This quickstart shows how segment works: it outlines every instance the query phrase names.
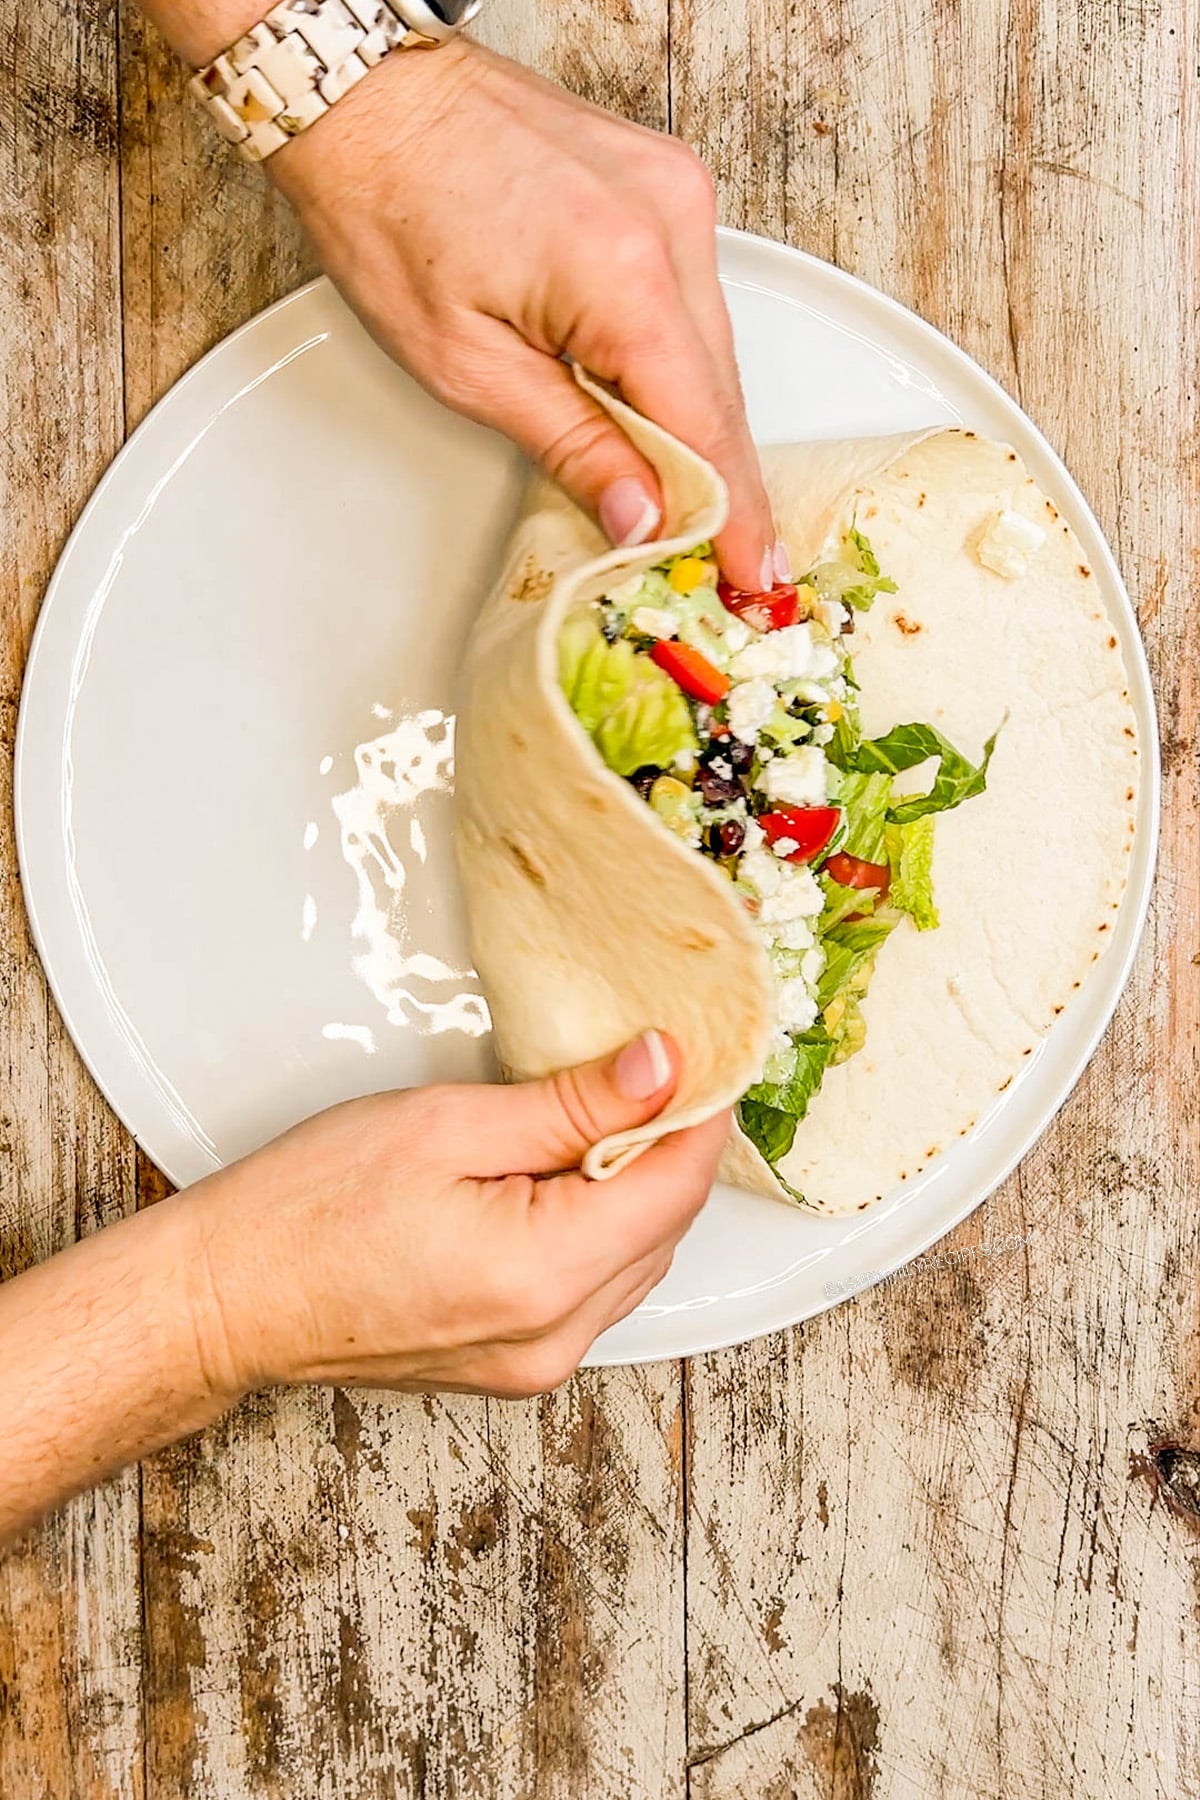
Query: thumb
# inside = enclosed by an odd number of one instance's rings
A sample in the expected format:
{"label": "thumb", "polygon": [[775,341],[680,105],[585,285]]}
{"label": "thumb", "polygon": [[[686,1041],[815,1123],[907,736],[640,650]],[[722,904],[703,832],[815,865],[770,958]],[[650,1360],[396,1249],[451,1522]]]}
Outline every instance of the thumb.
{"label": "thumb", "polygon": [[656,1030],[647,1030],[614,1054],[594,1062],[557,1073],[542,1080],[505,1087],[494,1086],[469,1090],[471,1098],[468,1116],[471,1142],[462,1160],[470,1159],[469,1173],[480,1179],[513,1174],[541,1175],[577,1168],[587,1150],[610,1134],[645,1123],[656,1116],[669,1101],[677,1085],[681,1057],[672,1040]]}
{"label": "thumb", "polygon": [[489,371],[486,402],[471,410],[510,438],[585,510],[596,519],[614,547],[633,547],[656,537],[662,521],[662,492],[656,473],[617,424],[576,382],[567,364],[526,344],[511,327],[499,326],[507,338]]}

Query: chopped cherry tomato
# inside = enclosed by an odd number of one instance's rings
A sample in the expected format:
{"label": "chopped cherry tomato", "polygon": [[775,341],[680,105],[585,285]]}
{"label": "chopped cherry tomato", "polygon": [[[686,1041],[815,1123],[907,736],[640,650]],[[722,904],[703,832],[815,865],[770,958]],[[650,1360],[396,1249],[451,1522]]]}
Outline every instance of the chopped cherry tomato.
{"label": "chopped cherry tomato", "polygon": [[650,652],[652,660],[671,677],[691,697],[708,705],[714,705],[725,696],[731,686],[729,678],[714,666],[702,653],[691,646],[675,640],[658,640]]}
{"label": "chopped cherry tomato", "polygon": [[796,863],[810,862],[828,846],[841,822],[841,810],[835,807],[782,807],[760,816],[758,822],[771,846],[782,840],[791,840],[797,846],[782,859]]}
{"label": "chopped cherry tomato", "polygon": [[857,889],[878,889],[880,900],[886,897],[890,881],[890,867],[886,864],[877,864],[843,852],[839,852],[829,857],[824,865],[824,869],[834,881],[845,887]]}
{"label": "chopped cherry tomato", "polygon": [[779,584],[769,590],[756,592],[737,590],[724,581],[718,584],[719,598],[726,609],[756,629],[765,632],[796,624],[800,613],[800,602],[797,587],[791,584]]}

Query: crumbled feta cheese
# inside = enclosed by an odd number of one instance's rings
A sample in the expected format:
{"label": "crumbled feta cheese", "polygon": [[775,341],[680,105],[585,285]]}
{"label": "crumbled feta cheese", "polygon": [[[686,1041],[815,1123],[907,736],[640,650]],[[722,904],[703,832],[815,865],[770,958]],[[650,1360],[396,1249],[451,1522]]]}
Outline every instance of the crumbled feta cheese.
{"label": "crumbled feta cheese", "polygon": [[759,847],[745,849],[738,866],[738,879],[765,899],[777,893],[782,884],[784,872],[777,858],[768,851]]}
{"label": "crumbled feta cheese", "polygon": [[[758,889],[763,896],[759,915],[760,923],[765,927],[779,924],[802,917],[814,917],[820,913],[824,904],[824,893],[809,869],[792,864],[780,863],[760,850],[754,854],[774,866],[782,879],[782,884],[766,893]],[[743,856],[742,868],[746,860]]]}
{"label": "crumbled feta cheese", "polygon": [[826,722],[815,727],[812,733],[813,744],[823,746],[829,743],[834,736],[835,728],[833,724]]}
{"label": "crumbled feta cheese", "polygon": [[819,946],[814,946],[805,951],[801,959],[800,969],[803,979],[814,987],[818,983],[825,966],[826,959],[824,950]]}
{"label": "crumbled feta cheese", "polygon": [[762,769],[756,785],[772,802],[796,806],[823,806],[826,800],[828,763],[821,749],[815,745],[800,745],[785,757],[776,758]]}
{"label": "crumbled feta cheese", "polygon": [[796,692],[797,698],[807,704],[824,705],[827,701],[831,690],[825,686],[811,680],[804,680],[799,683]]}
{"label": "crumbled feta cheese", "polygon": [[758,636],[732,659],[731,671],[737,679],[765,678],[776,681],[796,679],[817,673],[814,663],[819,651],[833,660],[833,667],[837,664],[836,655],[825,647],[815,645],[810,624],[806,621]]}
{"label": "crumbled feta cheese", "polygon": [[1017,579],[1027,574],[1037,553],[1045,539],[1045,531],[1016,511],[1004,510],[999,513],[983,535],[978,548],[978,558],[983,566],[1008,579]]}
{"label": "crumbled feta cheese", "polygon": [[746,820],[746,833],[744,841],[744,851],[749,852],[762,846],[765,842],[765,833],[754,817],[749,815]]}
{"label": "crumbled feta cheese", "polygon": [[631,623],[634,630],[656,639],[668,639],[675,636],[679,627],[679,620],[668,610],[649,607],[637,607],[631,614]]}
{"label": "crumbled feta cheese", "polygon": [[785,836],[775,840],[772,846],[773,853],[779,858],[785,860],[796,852],[799,847],[798,841]]}
{"label": "crumbled feta cheese", "polygon": [[686,749],[679,752],[673,760],[673,766],[676,771],[686,774],[693,773],[697,765],[696,753],[690,749]]}
{"label": "crumbled feta cheese", "polygon": [[818,610],[818,616],[832,636],[836,637],[842,633],[849,618],[849,609],[842,603],[836,600],[829,600],[822,603]]}
{"label": "crumbled feta cheese", "polygon": [[813,645],[807,673],[815,680],[820,681],[835,673],[839,666],[839,657],[832,645],[817,643]]}
{"label": "crumbled feta cheese", "polygon": [[731,779],[733,771],[731,761],[726,757],[718,755],[710,758],[708,766],[712,774],[723,780]]}
{"label": "crumbled feta cheese", "polygon": [[778,1004],[777,1014],[780,1025],[789,1032],[804,1032],[814,1023],[817,1015],[817,1003],[807,984],[802,977],[779,982],[777,986]]}
{"label": "crumbled feta cheese", "polygon": [[775,690],[766,680],[757,679],[737,683],[730,691],[728,697],[728,718],[730,730],[741,742],[754,743],[761,728],[772,716],[777,702]]}
{"label": "crumbled feta cheese", "polygon": [[803,917],[782,922],[772,929],[772,943],[781,950],[808,951],[815,942],[813,929]]}
{"label": "crumbled feta cheese", "polygon": [[744,649],[751,641],[754,635],[750,628],[737,618],[730,616],[722,621],[721,632],[728,655],[732,656]]}

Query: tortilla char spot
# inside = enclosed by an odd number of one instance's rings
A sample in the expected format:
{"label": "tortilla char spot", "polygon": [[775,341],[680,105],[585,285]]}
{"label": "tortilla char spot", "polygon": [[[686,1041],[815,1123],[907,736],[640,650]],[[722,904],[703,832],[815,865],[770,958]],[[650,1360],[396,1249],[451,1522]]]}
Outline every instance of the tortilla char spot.
{"label": "tortilla char spot", "polygon": [[1077,979],[1072,984],[1074,989],[1078,989],[1081,985],[1081,981]]}
{"label": "tortilla char spot", "polygon": [[1062,1003],[1054,1006],[1052,1010],[1054,1017],[1060,1015],[1064,1009]]}
{"label": "tortilla char spot", "polygon": [[689,928],[680,933],[677,941],[682,948],[699,951],[707,951],[716,948],[717,940],[708,934]]}
{"label": "tortilla char spot", "polygon": [[1084,564],[1078,565],[1080,575],[1086,578],[1090,578],[1092,574],[1091,568]]}
{"label": "tortilla char spot", "polygon": [[1127,802],[1132,802],[1135,797],[1135,790],[1131,788],[1126,791],[1125,798]]}
{"label": "tortilla char spot", "polygon": [[528,880],[538,887],[546,887],[546,876],[523,848],[509,837],[502,837],[500,841],[503,847],[509,854]]}
{"label": "tortilla char spot", "polygon": [[1109,929],[1109,925],[1108,922],[1102,922],[1097,928],[1098,932],[1103,932]]}
{"label": "tortilla char spot", "polygon": [[1025,1049],[1022,1053],[1023,1057],[1032,1054],[1032,1046]]}
{"label": "tortilla char spot", "polygon": [[927,494],[923,493],[919,496],[917,504],[918,508],[922,508],[926,505],[927,499]]}
{"label": "tortilla char spot", "polygon": [[1045,502],[1047,510],[1052,518],[1057,520],[1059,516],[1057,509],[1049,499]]}
{"label": "tortilla char spot", "polygon": [[1115,650],[1117,647],[1117,640],[1115,636],[1110,636],[1107,647],[1111,650]]}
{"label": "tortilla char spot", "polygon": [[1015,462],[1018,460],[1016,454],[1016,453],[1010,451],[1008,455],[1008,460],[1011,462]]}
{"label": "tortilla char spot", "polygon": [[904,612],[898,612],[892,615],[891,622],[896,625],[901,634],[907,636],[913,636],[919,634],[923,628],[919,622],[911,620]]}
{"label": "tortilla char spot", "polygon": [[546,571],[540,568],[533,557],[528,557],[519,579],[511,591],[513,600],[520,602],[531,602],[544,600],[553,586],[553,577]]}
{"label": "tortilla char spot", "polygon": [[1004,1092],[1012,1083],[1013,1077],[1010,1075],[999,1085],[998,1092]]}
{"label": "tortilla char spot", "polygon": [[1135,736],[1133,728],[1127,725],[1124,729],[1124,735],[1131,738]]}
{"label": "tortilla char spot", "polygon": [[585,796],[585,804],[591,809],[602,814],[608,810],[608,802],[606,797],[600,794],[593,793]]}
{"label": "tortilla char spot", "polygon": [[933,1158],[937,1153],[937,1147],[935,1146],[926,1149],[925,1156],[927,1161]]}
{"label": "tortilla char spot", "polygon": [[964,437],[968,440],[974,440],[977,434],[972,430],[968,430],[964,433]]}

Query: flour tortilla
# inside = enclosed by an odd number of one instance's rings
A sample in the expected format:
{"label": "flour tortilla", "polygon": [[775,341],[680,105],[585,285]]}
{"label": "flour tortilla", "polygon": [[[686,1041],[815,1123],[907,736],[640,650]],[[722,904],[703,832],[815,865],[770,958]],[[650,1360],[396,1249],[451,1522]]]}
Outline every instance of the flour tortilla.
{"label": "flour tortilla", "polygon": [[[829,1072],[781,1167],[785,1187],[735,1125],[721,1172],[736,1185],[839,1215],[870,1205],[971,1129],[1010,1083],[1109,943],[1130,860],[1138,784],[1137,738],[1121,655],[1092,574],[1073,534],[1009,448],[954,429],[899,438],[773,447],[762,458],[778,521],[796,569],[811,567],[855,519],[899,588],[856,619],[853,657],[866,736],[915,720],[932,722],[973,759],[1006,714],[985,795],[938,819],[934,874],[941,928],[920,934],[905,920],[882,948],[864,1007],[868,1042],[859,1054]],[[659,471],[666,500],[664,537],[640,551],[611,551],[593,524],[550,484],[538,482],[467,650],[458,744],[459,855],[476,964],[487,992],[505,1073],[523,1080],[608,1052],[651,1025],[670,1032],[685,1052],[682,1084],[671,1108],[649,1126],[605,1139],[584,1162],[590,1175],[611,1176],[650,1142],[733,1105],[759,1076],[773,1024],[774,981],[757,933],[725,876],[665,828],[629,785],[606,768],[557,686],[557,635],[566,613],[668,555],[716,534],[727,515],[726,490],[711,466],[600,390],[593,389]],[[1005,580],[979,563],[978,542],[1001,509],[1025,514],[1047,534],[1028,576]],[[909,788],[928,786],[928,768],[903,778]]]}

